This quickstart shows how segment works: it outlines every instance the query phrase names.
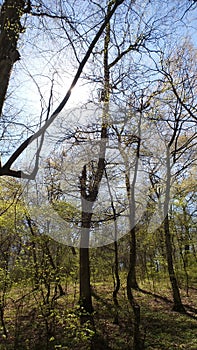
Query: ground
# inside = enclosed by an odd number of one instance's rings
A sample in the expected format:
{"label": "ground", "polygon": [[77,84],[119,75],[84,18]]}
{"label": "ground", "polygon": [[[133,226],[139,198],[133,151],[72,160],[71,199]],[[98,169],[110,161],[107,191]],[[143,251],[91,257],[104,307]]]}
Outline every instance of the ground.
{"label": "ground", "polygon": [[[3,335],[1,330],[0,350],[38,350],[59,349],[66,350],[70,349],[75,350],[132,350],[132,343],[133,321],[132,311],[126,297],[126,287],[122,285],[119,294],[119,309],[115,310],[112,300],[112,284],[97,283],[93,287],[94,321],[94,326],[88,324],[81,326],[79,322],[79,310],[77,307],[77,295],[73,295],[73,290],[71,287],[70,292],[58,299],[54,307],[49,310],[43,304],[39,304],[39,295],[35,292],[19,300],[19,296],[16,289],[11,298],[8,298],[5,314],[6,327],[8,331],[7,338]],[[144,343],[144,349],[151,350],[175,350],[179,349],[192,350],[197,350],[197,289],[190,289],[188,297],[183,289],[181,292],[182,299],[187,312],[185,315],[172,311],[171,291],[166,287],[161,287],[159,292],[152,291],[147,285],[143,285],[142,291],[135,291],[134,294],[141,308],[141,333]],[[116,311],[118,311],[118,324],[114,323]],[[96,333],[93,332],[95,327]]]}

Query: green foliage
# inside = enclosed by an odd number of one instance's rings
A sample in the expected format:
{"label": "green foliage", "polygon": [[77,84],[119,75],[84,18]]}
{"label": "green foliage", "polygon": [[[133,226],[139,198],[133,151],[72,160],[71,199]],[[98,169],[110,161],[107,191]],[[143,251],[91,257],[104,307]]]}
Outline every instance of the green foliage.
{"label": "green foliage", "polygon": [[80,218],[80,210],[79,210],[76,208],[70,203],[64,202],[66,201],[57,200],[55,201],[52,202],[53,207],[64,220],[70,222],[79,222]]}

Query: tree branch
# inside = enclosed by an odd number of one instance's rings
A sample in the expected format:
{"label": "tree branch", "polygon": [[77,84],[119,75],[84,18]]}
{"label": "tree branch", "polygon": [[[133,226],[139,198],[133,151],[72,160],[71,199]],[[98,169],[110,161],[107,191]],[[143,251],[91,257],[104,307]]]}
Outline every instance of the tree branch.
{"label": "tree branch", "polygon": [[32,179],[36,176],[38,169],[34,168],[33,172],[30,174],[26,174],[21,171],[10,170],[10,168],[22,153],[33,141],[37,139],[45,133],[47,129],[52,123],[56,118],[65,106],[71,95],[72,90],[76,84],[91,54],[93,49],[101,36],[104,30],[110,19],[115,12],[118,6],[122,4],[125,0],[116,0],[112,2],[114,5],[111,10],[106,16],[104,21],[91,43],[83,59],[80,64],[76,74],[65,96],[62,101],[57,108],[52,114],[51,116],[40,129],[31,136],[25,140],[11,156],[4,166],[0,170],[0,176],[5,175],[21,178],[21,176],[28,179]]}

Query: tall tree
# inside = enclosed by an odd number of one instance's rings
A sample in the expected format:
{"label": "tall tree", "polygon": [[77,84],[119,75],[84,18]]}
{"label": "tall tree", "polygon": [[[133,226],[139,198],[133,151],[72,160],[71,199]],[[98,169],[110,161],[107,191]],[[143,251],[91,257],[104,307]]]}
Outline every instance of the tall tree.
{"label": "tall tree", "polygon": [[[194,70],[189,74],[185,68],[186,61],[182,54],[180,60],[172,56],[162,60],[162,69],[159,70],[165,77],[161,94],[162,99],[155,103],[155,119],[160,140],[162,140],[165,155],[163,171],[165,176],[162,175],[162,170],[158,168],[157,181],[159,185],[159,179],[163,178],[164,189],[163,216],[164,220],[163,225],[164,229],[167,263],[172,290],[174,304],[173,309],[180,312],[185,312],[181,299],[177,277],[175,271],[172,250],[172,237],[169,214],[173,185],[175,179],[179,178],[181,174],[195,162],[195,157],[189,157],[191,151],[195,146],[195,121],[191,119],[191,113],[183,104],[183,100],[186,107],[191,101],[191,96],[190,92],[193,81]],[[176,72],[172,78],[171,70],[173,66]],[[183,47],[178,50],[184,52],[186,48]],[[191,109],[196,107],[191,102]],[[178,83],[181,79],[181,84]],[[165,106],[163,103],[165,100]]]}

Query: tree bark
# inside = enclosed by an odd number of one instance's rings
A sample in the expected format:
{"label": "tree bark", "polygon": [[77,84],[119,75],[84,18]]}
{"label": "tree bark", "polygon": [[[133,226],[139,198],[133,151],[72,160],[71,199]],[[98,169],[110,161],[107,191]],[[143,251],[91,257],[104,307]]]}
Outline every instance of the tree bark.
{"label": "tree bark", "polygon": [[142,350],[144,349],[144,345],[141,337],[140,330],[140,307],[138,303],[136,301],[133,295],[132,291],[132,287],[131,282],[132,282],[131,277],[131,270],[130,270],[127,277],[127,297],[130,304],[133,310],[134,315],[134,319],[133,338],[133,350]]}
{"label": "tree bark", "polygon": [[10,75],[15,62],[20,59],[20,55],[17,49],[17,45],[19,38],[20,33],[24,31],[20,21],[24,13],[29,11],[26,5],[26,1],[22,0],[5,0],[1,8],[0,17],[0,88],[0,115],[1,117],[4,102],[5,100],[10,78]]}
{"label": "tree bark", "polygon": [[181,300],[180,293],[176,276],[174,269],[174,267],[172,255],[172,244],[170,231],[169,220],[169,214],[168,216],[170,197],[171,176],[170,155],[170,148],[168,145],[166,155],[166,187],[165,191],[164,210],[164,225],[165,243],[166,249],[167,263],[169,276],[171,284],[174,305],[173,306],[173,310],[178,312],[185,313],[185,309],[183,305]]}
{"label": "tree bark", "polygon": [[92,321],[91,315],[93,311],[91,292],[90,275],[89,249],[89,239],[91,223],[92,213],[90,212],[86,212],[86,208],[82,201],[82,219],[81,230],[80,253],[80,298],[81,316],[80,314],[81,323],[83,323],[89,320]]}
{"label": "tree bark", "polygon": [[174,269],[174,267],[172,255],[172,245],[170,232],[169,225],[169,218],[168,214],[167,214],[164,220],[165,241],[166,247],[167,263],[168,267],[168,271],[170,279],[172,290],[173,296],[173,300],[174,304],[173,307],[173,311],[176,311],[185,313],[185,310],[181,300],[178,284]]}

